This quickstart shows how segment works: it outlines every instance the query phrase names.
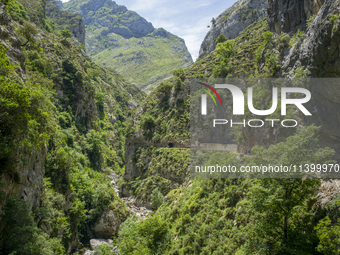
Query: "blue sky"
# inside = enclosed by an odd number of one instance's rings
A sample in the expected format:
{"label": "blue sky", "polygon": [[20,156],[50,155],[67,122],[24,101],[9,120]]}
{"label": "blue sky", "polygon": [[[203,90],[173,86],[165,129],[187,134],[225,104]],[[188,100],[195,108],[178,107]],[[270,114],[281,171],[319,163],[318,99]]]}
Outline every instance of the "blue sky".
{"label": "blue sky", "polygon": [[[141,16],[153,24],[154,27],[158,28],[162,27],[168,31],[184,39],[189,50],[194,60],[197,58],[201,43],[209,30],[207,27],[210,23],[212,17],[216,17],[226,9],[230,7],[237,0],[227,0],[223,1],[219,0],[116,0],[115,2],[120,5],[124,5],[129,9],[137,12]],[[63,2],[67,2],[67,0],[62,0]]]}

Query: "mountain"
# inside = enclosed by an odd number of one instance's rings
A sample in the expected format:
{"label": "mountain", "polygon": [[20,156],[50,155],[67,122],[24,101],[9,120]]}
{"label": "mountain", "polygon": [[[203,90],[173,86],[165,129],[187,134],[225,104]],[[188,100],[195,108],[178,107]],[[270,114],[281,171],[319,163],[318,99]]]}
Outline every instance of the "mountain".
{"label": "mountain", "polygon": [[86,48],[87,52],[96,63],[114,69],[124,76],[128,81],[136,84],[141,88],[147,91],[150,87],[157,86],[159,82],[171,76],[170,71],[177,68],[190,66],[192,63],[192,58],[185,45],[184,40],[172,34],[161,28],[156,30],[152,24],[141,17],[135,12],[128,10],[125,6],[119,5],[110,0],[72,0],[63,4],[63,9],[73,13],[78,13],[83,17],[86,28]]}
{"label": "mountain", "polygon": [[[0,0],[0,254],[31,254],[172,254],[337,254],[340,245],[339,194],[340,181],[336,179],[301,178],[192,178],[190,170],[191,158],[212,166],[222,159],[225,165],[256,167],[260,165],[309,165],[332,166],[336,178],[339,171],[340,151],[339,110],[340,92],[338,79],[331,79],[338,86],[332,86],[324,79],[321,85],[306,86],[299,81],[303,78],[340,78],[339,38],[340,4],[337,0],[304,1],[294,0],[289,1],[271,0],[267,3],[267,16],[250,24],[231,39],[219,40],[215,48],[188,68],[172,70],[173,77],[163,81],[147,95],[112,69],[92,62],[81,42],[85,30],[80,16],[59,9],[60,2],[40,0]],[[234,138],[238,151],[195,153],[190,146],[190,139],[195,138],[195,130],[190,130],[194,115],[190,114],[192,102],[201,98],[187,83],[198,78],[203,79],[212,84],[218,79],[285,78],[311,91],[312,99],[308,102],[313,116],[307,118],[293,107],[285,117],[273,112],[272,118],[298,118],[300,126],[289,130],[281,126],[260,129],[240,128],[229,134]],[[256,83],[253,96],[257,109],[269,109],[272,103],[272,93],[267,84]],[[123,27],[123,33],[135,33],[132,25]],[[136,34],[127,40],[144,38],[148,35]],[[245,148],[253,146],[250,154],[243,154]],[[142,21],[145,34],[150,24]],[[246,117],[256,117],[249,112]],[[256,116],[262,120],[268,116]],[[235,4],[241,6],[242,0]]]}
{"label": "mountain", "polygon": [[261,20],[267,16],[267,1],[257,0],[241,0],[243,1],[238,1],[229,8],[219,15],[212,24],[210,29],[203,41],[200,48],[199,54],[199,58],[202,58],[211,52],[216,49],[216,45],[215,41],[219,35],[224,35],[227,40],[233,39],[237,37],[246,27],[253,23]]}

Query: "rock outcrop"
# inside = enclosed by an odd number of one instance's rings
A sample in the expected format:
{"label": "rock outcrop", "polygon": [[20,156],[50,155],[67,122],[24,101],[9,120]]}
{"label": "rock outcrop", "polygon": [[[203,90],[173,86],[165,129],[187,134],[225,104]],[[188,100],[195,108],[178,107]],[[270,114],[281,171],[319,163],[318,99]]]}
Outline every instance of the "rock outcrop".
{"label": "rock outcrop", "polygon": [[77,38],[84,46],[85,44],[85,27],[84,22],[81,16],[64,11],[59,8],[63,5],[60,2],[48,1],[46,7],[46,15],[54,21],[56,25],[60,27],[61,28],[68,29],[72,32],[73,36]]}
{"label": "rock outcrop", "polygon": [[217,17],[215,22],[212,24],[211,28],[201,45],[199,53],[199,58],[202,58],[214,50],[216,46],[215,41],[217,37],[222,33],[226,38],[228,40],[236,38],[243,30],[251,24],[262,19],[267,16],[267,1],[257,0],[240,0],[231,7]]}
{"label": "rock outcrop", "polygon": [[[139,16],[136,12],[128,10],[125,6],[121,6],[110,0],[93,0],[86,2],[75,0],[77,1],[71,1],[65,5],[66,10],[75,13],[79,13],[84,19],[85,25],[89,25],[93,23],[101,27],[105,27],[107,32],[105,33],[109,33],[113,32],[122,36],[126,38],[135,37],[143,37],[149,33],[153,32],[154,28],[152,24],[146,21],[143,17]],[[100,9],[102,11],[106,9],[111,11],[109,13],[103,12],[99,16],[96,12]]]}
{"label": "rock outcrop", "polygon": [[295,33],[299,29],[305,31],[308,18],[316,14],[317,14],[324,2],[324,0],[303,0],[305,1],[297,0],[286,0],[282,1],[272,0],[268,0],[268,24],[269,30],[274,31],[277,33],[285,32],[288,33]]}
{"label": "rock outcrop", "polygon": [[47,150],[44,147],[39,153],[28,156],[23,154],[21,156],[26,158],[27,162],[23,162],[16,165],[15,169],[12,169],[12,173],[1,173],[1,182],[5,184],[0,190],[4,195],[1,201],[0,206],[6,202],[8,198],[17,197],[27,202],[27,203],[31,209],[35,205],[39,205],[40,201],[40,195],[42,194],[44,181],[43,178],[45,171],[45,159]]}
{"label": "rock outcrop", "polygon": [[119,227],[121,223],[126,219],[124,218],[120,219],[115,213],[113,210],[107,209],[106,209],[100,218],[91,228],[94,234],[97,238],[111,238],[118,233]]}
{"label": "rock outcrop", "polygon": [[90,242],[90,246],[93,251],[96,247],[101,246],[102,246],[103,244],[112,245],[113,241],[112,239],[91,239]]}
{"label": "rock outcrop", "polygon": [[[297,69],[302,68],[313,78],[340,78],[340,49],[339,45],[340,37],[339,21],[329,18],[338,15],[340,8],[340,4],[334,0],[327,0],[316,14],[314,19],[304,35],[302,42],[290,48],[285,54],[282,63],[283,72],[293,74]],[[315,123],[317,125],[322,127],[319,137],[319,141],[325,146],[329,146],[336,150],[335,160],[340,160],[340,138],[339,123],[340,117],[338,111],[340,104],[339,84],[332,84],[334,80],[329,79],[320,84],[316,84],[310,88],[312,95],[312,100],[309,102],[313,111],[313,118],[308,118],[307,124]],[[281,29],[291,28],[293,32],[298,27],[294,20],[293,23],[281,26]],[[275,26],[275,23],[269,23],[270,26]],[[293,9],[298,7],[291,6]],[[295,4],[300,6],[300,3]]]}

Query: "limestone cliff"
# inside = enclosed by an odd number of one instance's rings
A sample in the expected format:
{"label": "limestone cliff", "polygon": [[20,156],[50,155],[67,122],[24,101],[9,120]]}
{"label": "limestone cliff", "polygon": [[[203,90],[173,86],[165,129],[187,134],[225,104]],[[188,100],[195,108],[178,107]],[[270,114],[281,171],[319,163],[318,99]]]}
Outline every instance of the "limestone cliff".
{"label": "limestone cliff", "polygon": [[[292,32],[300,28],[306,30],[300,42],[284,52],[282,63],[282,71],[291,75],[298,70],[302,68],[312,78],[340,78],[340,44],[339,46],[340,37],[339,20],[330,17],[337,17],[340,10],[340,5],[338,1],[332,0],[326,0],[320,9],[320,2],[315,1],[313,5],[305,5],[304,10],[314,10],[310,12],[301,12],[300,15],[295,15],[295,19],[290,23],[282,22],[284,19],[279,20],[271,19],[268,20],[269,27],[275,28],[275,30]],[[313,95],[311,103],[314,109],[313,118],[308,120],[308,124],[313,123],[322,127],[320,136],[320,140],[323,145],[332,147],[338,152],[340,151],[340,138],[339,123],[340,117],[338,111],[340,104],[339,86],[332,84],[332,80],[327,80],[323,86],[314,86],[310,88]],[[315,15],[309,27],[304,28],[307,15]],[[301,8],[301,3],[297,3],[291,7],[294,9]],[[340,161],[339,153],[336,153],[335,158]],[[292,15],[288,13],[282,15],[288,15]],[[269,5],[273,7],[278,5]]]}
{"label": "limestone cliff", "polygon": [[12,20],[8,13],[7,14],[6,6],[0,2],[0,42],[2,45],[8,49],[7,54],[10,59],[15,63],[18,64],[18,68],[17,72],[23,80],[24,78],[25,80],[24,67],[25,57],[23,53],[21,51],[21,41],[15,31],[12,22]]}
{"label": "limestone cliff", "polygon": [[232,39],[238,36],[241,31],[242,31],[251,24],[262,19],[267,16],[267,1],[259,0],[238,0],[233,6],[229,8],[217,17],[215,22],[212,25],[204,40],[201,45],[199,53],[199,58],[202,58],[214,50],[216,46],[215,41],[217,37],[221,34],[225,36],[227,40]]}
{"label": "limestone cliff", "polygon": [[296,0],[287,0],[283,1],[269,0],[268,3],[268,26],[271,31],[275,31],[277,33],[284,32],[295,33],[299,29],[304,31],[306,28],[308,18],[318,13],[318,12],[325,1],[323,0],[306,0],[302,1]]}
{"label": "limestone cliff", "polygon": [[85,27],[83,19],[78,15],[72,14],[68,12],[61,10],[60,5],[61,7],[60,2],[58,3],[53,0],[47,2],[46,9],[46,15],[54,21],[54,25],[61,29],[61,28],[70,30],[72,32],[73,36],[77,38],[79,42],[85,45]]}

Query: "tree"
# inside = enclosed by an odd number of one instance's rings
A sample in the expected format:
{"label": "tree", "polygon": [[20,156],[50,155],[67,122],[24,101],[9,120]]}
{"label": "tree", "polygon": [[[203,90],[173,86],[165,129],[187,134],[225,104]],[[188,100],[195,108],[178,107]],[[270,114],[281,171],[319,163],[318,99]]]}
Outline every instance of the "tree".
{"label": "tree", "polygon": [[266,43],[270,42],[271,41],[272,41],[273,32],[267,31],[263,33],[263,38]]}
{"label": "tree", "polygon": [[213,17],[211,21],[212,25],[215,26],[216,22],[215,18]]}
{"label": "tree", "polygon": [[46,8],[48,0],[42,0],[43,8],[44,18],[46,18]]}
{"label": "tree", "polygon": [[152,193],[151,196],[151,205],[155,207],[156,208],[157,208],[162,205],[162,204],[164,200],[164,195],[160,192],[158,188],[155,188]]}
{"label": "tree", "polygon": [[325,218],[321,220],[315,228],[318,237],[320,241],[319,245],[318,245],[317,249],[319,252],[323,252],[325,254],[332,254],[336,255],[340,254],[340,219],[338,219],[337,225],[333,225],[331,220],[327,215]]}
{"label": "tree", "polygon": [[37,35],[38,31],[35,27],[35,26],[29,23],[30,22],[25,22],[24,25],[19,28],[18,31],[19,34],[26,39],[26,42],[21,46],[24,47],[29,43],[35,43],[35,41],[34,37]]}
{"label": "tree", "polygon": [[63,37],[66,39],[71,37],[72,36],[72,32],[69,30],[65,29],[61,31],[62,38]]}
{"label": "tree", "polygon": [[225,61],[234,53],[236,45],[234,40],[230,40],[226,41],[217,45],[215,53],[215,55],[222,61],[220,62]]}
{"label": "tree", "polygon": [[0,221],[1,226],[2,226],[0,234],[0,250],[1,254],[34,254],[38,255],[61,254],[65,254],[65,251],[58,238],[54,238],[48,239],[48,235],[38,228],[34,220],[31,210],[26,202],[11,198],[6,203],[2,208],[2,217]]}
{"label": "tree", "polygon": [[[263,250],[263,254],[310,254],[314,252],[314,248],[318,242],[311,223],[313,215],[310,211],[316,200],[313,196],[320,184],[320,179],[302,178],[296,178],[268,179],[256,179],[247,196],[250,198],[248,206],[255,216],[254,222],[248,225],[249,229],[249,239],[247,246],[250,252]],[[272,146],[267,149],[260,147],[256,147],[252,150],[253,158],[251,164],[291,165],[310,163],[329,163],[334,151],[328,148],[320,148],[314,136],[318,128],[314,126],[310,126],[306,128],[301,129],[294,135],[286,139],[286,141]]]}
{"label": "tree", "polygon": [[216,38],[215,42],[216,46],[218,43],[222,43],[228,40],[226,38],[223,34],[221,34]]}

